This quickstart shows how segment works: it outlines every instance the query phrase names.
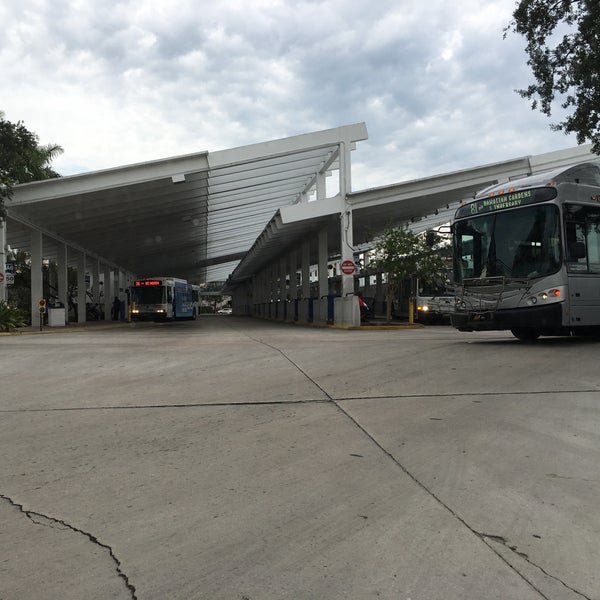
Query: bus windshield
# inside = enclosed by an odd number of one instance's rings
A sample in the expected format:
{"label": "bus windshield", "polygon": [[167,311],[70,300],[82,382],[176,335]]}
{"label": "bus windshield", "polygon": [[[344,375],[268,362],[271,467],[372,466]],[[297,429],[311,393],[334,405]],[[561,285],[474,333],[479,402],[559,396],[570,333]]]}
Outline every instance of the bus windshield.
{"label": "bus windshield", "polygon": [[520,208],[515,210],[487,213],[474,218],[457,221],[454,225],[454,234],[455,280],[459,282],[471,278],[497,277],[514,278],[533,278],[545,276],[555,272],[560,268],[562,259],[558,208],[554,205],[537,205]]}
{"label": "bus windshield", "polygon": [[451,284],[452,274],[449,270],[449,272],[444,272],[443,276],[433,281],[424,281],[420,279],[418,281],[418,297],[431,297],[448,295],[453,297],[454,293]]}
{"label": "bus windshield", "polygon": [[161,285],[161,286],[146,287],[132,288],[132,301],[138,304],[161,304],[165,303],[164,294],[165,287]]}

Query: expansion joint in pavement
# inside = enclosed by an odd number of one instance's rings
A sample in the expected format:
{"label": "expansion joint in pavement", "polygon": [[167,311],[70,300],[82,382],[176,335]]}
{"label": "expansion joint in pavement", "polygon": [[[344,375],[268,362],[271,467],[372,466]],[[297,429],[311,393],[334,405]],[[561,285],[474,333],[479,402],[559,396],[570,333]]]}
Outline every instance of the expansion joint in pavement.
{"label": "expansion joint in pavement", "polygon": [[253,337],[246,334],[250,339],[276,351],[285,359],[290,363],[307,379],[317,388],[323,393],[327,400],[332,401],[334,400],[332,396],[317,382],[303,369],[295,362],[284,352],[279,348],[264,341]]}
{"label": "expansion joint in pavement", "polygon": [[[501,536],[485,536],[477,531],[462,517],[420,480],[388,450],[378,441],[373,436],[370,432],[345,410],[338,401],[334,401],[335,404],[342,414],[343,414],[386,455],[391,459],[394,464],[398,467],[427,494],[473,534],[479,538],[482,542],[520,578],[545,600],[550,600],[541,590],[502,555],[488,540],[502,540]],[[582,599],[593,600],[581,594]],[[565,587],[571,589],[562,582]]]}
{"label": "expansion joint in pavement", "polygon": [[86,537],[94,544],[107,551],[111,559],[115,564],[118,576],[122,579],[133,600],[137,600],[136,589],[130,581],[127,575],[123,572],[121,563],[110,546],[100,541],[97,537],[92,534],[74,526],[63,520],[48,516],[38,512],[25,509],[23,505],[15,501],[11,498],[1,493],[0,497],[29,518],[34,524],[42,526],[51,527],[58,525],[62,526]]}
{"label": "expansion joint in pavement", "polygon": [[497,554],[499,554],[493,546],[494,543],[503,546],[541,572],[546,576],[557,582],[564,587],[575,594],[586,600],[593,600],[593,599],[570,586],[560,578],[553,575],[539,565],[532,561],[526,553],[519,551],[517,546],[511,545],[507,539],[501,536],[480,532],[473,530],[476,535]]}
{"label": "expansion joint in pavement", "polygon": [[[481,540],[489,549],[536,592],[543,600],[550,600],[539,588],[534,582],[529,579],[521,572],[495,547],[494,543],[501,545],[547,576],[577,595],[586,600],[593,600],[591,598],[568,585],[558,577],[552,575],[536,564],[525,553],[518,551],[516,546],[509,545],[506,539],[501,536],[482,533],[477,531],[462,517],[413,474],[390,452],[386,449],[357,421],[342,407],[341,403],[345,399],[335,399],[305,371],[279,348],[254,337],[248,336],[252,340],[270,348],[281,354],[287,360],[322,392],[328,401],[332,402],[337,408],[344,415],[359,429],[411,479],[440,505],[473,534]],[[453,396],[457,394],[447,394]]]}

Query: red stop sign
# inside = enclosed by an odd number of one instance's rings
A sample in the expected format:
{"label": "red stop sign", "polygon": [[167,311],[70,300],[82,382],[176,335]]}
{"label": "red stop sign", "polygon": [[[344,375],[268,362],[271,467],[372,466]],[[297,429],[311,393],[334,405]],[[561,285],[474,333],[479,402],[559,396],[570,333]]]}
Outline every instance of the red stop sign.
{"label": "red stop sign", "polygon": [[350,260],[346,260],[341,263],[341,267],[342,273],[347,274],[345,275],[350,275],[354,273],[356,268],[354,262]]}

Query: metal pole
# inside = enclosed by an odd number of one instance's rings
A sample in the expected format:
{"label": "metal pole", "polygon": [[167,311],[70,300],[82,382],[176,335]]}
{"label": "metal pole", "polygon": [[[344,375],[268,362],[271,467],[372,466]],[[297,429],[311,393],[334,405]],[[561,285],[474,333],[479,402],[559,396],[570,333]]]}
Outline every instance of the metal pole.
{"label": "metal pole", "polygon": [[0,214],[0,302],[6,302],[7,298],[6,269],[6,253],[5,249],[6,243],[6,220]]}

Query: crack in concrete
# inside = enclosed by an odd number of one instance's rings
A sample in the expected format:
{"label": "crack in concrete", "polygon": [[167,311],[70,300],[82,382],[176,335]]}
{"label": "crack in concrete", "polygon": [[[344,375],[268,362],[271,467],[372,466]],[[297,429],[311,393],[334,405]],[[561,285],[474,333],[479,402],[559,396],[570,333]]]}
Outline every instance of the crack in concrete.
{"label": "crack in concrete", "polygon": [[514,572],[542,597],[546,600],[550,600],[542,591],[499,552],[490,542],[494,541],[503,545],[545,575],[586,600],[593,600],[592,598],[572,587],[558,577],[553,575],[531,560],[527,554],[518,551],[517,547],[509,545],[506,539],[501,536],[481,533],[475,530],[471,525],[421,481],[390,452],[379,442],[338,403],[335,399],[334,403],[340,411],[361,431],[411,479],[449,513],[466,528],[476,536]]}
{"label": "crack in concrete", "polygon": [[0,493],[0,498],[7,502],[26,516],[36,525],[53,528],[57,525],[63,529],[67,529],[87,537],[92,543],[107,551],[113,562],[115,563],[118,576],[122,579],[133,600],[137,600],[136,590],[135,586],[131,583],[128,577],[121,567],[121,562],[114,553],[112,547],[100,541],[97,537],[92,534],[74,526],[63,520],[48,516],[38,512],[26,509],[23,505],[17,502],[8,496]]}
{"label": "crack in concrete", "polygon": [[532,561],[526,553],[519,551],[517,545],[510,545],[507,539],[502,536],[479,532],[472,530],[483,542],[495,552],[497,551],[490,545],[490,541],[497,543],[505,547],[524,560],[529,564],[540,571],[545,575],[563,586],[570,591],[578,595],[587,600],[593,600],[593,599],[576,589],[570,586],[560,578],[551,574],[538,564]]}
{"label": "crack in concrete", "polygon": [[158,409],[174,409],[224,407],[234,407],[239,406],[243,407],[254,406],[282,406],[298,404],[304,404],[327,403],[332,400],[329,398],[317,398],[313,399],[283,400],[224,402],[197,402],[166,404],[151,404],[129,405],[117,406],[119,405],[101,405],[82,407],[33,408],[7,409],[0,409],[0,413],[49,413],[72,412],[107,411],[145,410]]}
{"label": "crack in concrete", "polygon": [[250,339],[276,351],[277,352],[290,363],[307,379],[318,389],[322,392],[328,401],[334,401],[333,397],[318,383],[283,351],[279,348],[264,341],[253,337],[247,334],[246,335]]}
{"label": "crack in concrete", "polygon": [[[124,406],[100,406],[80,408],[36,409],[0,410],[0,412],[44,412],[78,410],[130,410],[154,408],[177,408],[262,405],[281,405],[323,403],[331,403],[386,455],[412,480],[467,529],[483,542],[490,550],[544,599],[550,600],[540,589],[503,556],[491,543],[495,542],[508,549],[545,575],[586,600],[594,600],[566,583],[559,578],[551,574],[530,559],[527,554],[519,551],[516,546],[511,546],[505,538],[501,536],[479,532],[472,527],[447,504],[413,474],[341,406],[341,402],[349,400],[370,400],[399,398],[491,396],[522,394],[534,395],[552,393],[545,391],[536,391],[520,392],[516,391],[472,393],[418,394],[364,397],[348,397],[334,398],[305,371],[279,348],[264,341],[245,334],[250,339],[279,353],[319,390],[324,394],[325,399],[316,399],[289,401],[240,402],[144,405]],[[116,566],[118,574],[125,582],[133,600],[137,600],[136,590],[120,567],[121,563],[114,554],[111,547],[101,542],[94,536],[61,520],[28,510],[1,493],[0,497],[17,508],[35,523],[39,525],[52,527],[53,525],[36,521],[33,517],[40,517],[51,523],[59,524],[85,536],[93,542],[108,551]],[[588,393],[598,391],[594,390],[563,390],[562,393]],[[559,476],[553,474],[547,476]]]}
{"label": "crack in concrete", "polygon": [[[455,511],[414,475],[363,426],[341,406],[342,399],[335,399],[280,349],[259,339],[246,335],[251,339],[278,352],[324,393],[331,403],[335,405],[338,411],[343,415],[375,445],[384,454],[397,466],[418,486],[431,497],[460,523],[479,539],[519,577],[545,600],[550,600],[540,589],[513,565],[478,532],[472,527]],[[502,537],[487,535],[488,539],[507,542]],[[557,578],[552,578],[561,582],[567,589],[572,589]],[[581,594],[579,594],[587,600],[592,600]],[[534,565],[543,571],[540,567]]]}
{"label": "crack in concrete", "polygon": [[[464,526],[475,535],[514,572],[542,597],[546,600],[550,600],[540,589],[494,548],[488,540],[499,543],[537,569],[545,575],[586,600],[594,600],[581,592],[570,586],[558,577],[551,574],[530,559],[527,554],[519,551],[516,546],[509,545],[506,539],[501,536],[480,533],[473,528],[448,505],[423,483],[386,449],[359,423],[343,408],[340,403],[351,398],[335,399],[311,377],[280,349],[261,340],[248,336],[254,340],[277,351],[294,366],[310,381],[322,391],[326,396],[337,408],[343,414],[408,476],[422,489]],[[475,394],[462,393],[460,394],[441,394],[445,396],[471,396]],[[548,392],[527,392],[533,394],[543,394]],[[513,394],[516,392],[504,392],[499,395]],[[478,395],[497,395],[491,393]],[[418,395],[418,397],[431,396],[427,395]]]}
{"label": "crack in concrete", "polygon": [[[477,396],[496,396],[548,394],[553,392],[542,391],[483,393],[464,392],[448,394],[439,393],[435,394],[399,394],[379,396],[351,396],[334,398],[327,391],[280,350],[278,350],[287,360],[324,394],[325,398],[311,398],[291,400],[242,401],[234,402],[230,401],[220,402],[200,402],[194,401],[169,404],[162,403],[158,404],[112,405],[98,405],[82,407],[75,406],[71,407],[0,409],[0,414],[7,413],[44,413],[106,411],[125,411],[132,410],[165,409],[204,408],[219,407],[288,405],[299,404],[310,404],[353,401],[357,400],[368,401],[415,398],[443,398],[450,397],[461,398]],[[592,390],[574,390],[560,392],[569,394],[588,393]],[[550,473],[548,477],[569,479],[571,478]],[[598,479],[580,479],[583,481],[598,482]],[[272,346],[262,343],[267,346],[277,350]],[[476,400],[472,402],[482,402]]]}

